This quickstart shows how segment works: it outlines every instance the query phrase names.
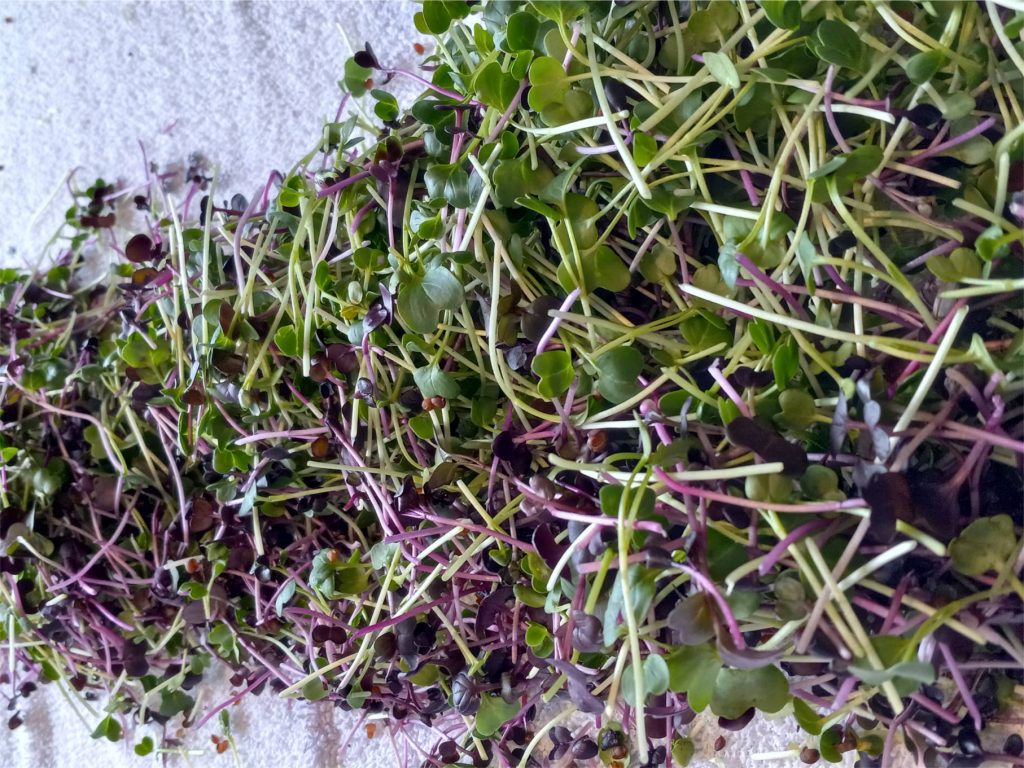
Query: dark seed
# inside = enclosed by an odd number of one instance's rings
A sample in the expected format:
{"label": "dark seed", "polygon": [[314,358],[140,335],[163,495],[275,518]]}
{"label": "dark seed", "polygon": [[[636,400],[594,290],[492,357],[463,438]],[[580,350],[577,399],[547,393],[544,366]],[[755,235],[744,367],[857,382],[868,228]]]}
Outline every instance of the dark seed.
{"label": "dark seed", "polygon": [[598,747],[594,740],[588,737],[585,737],[575,742],[572,746],[572,753],[575,758],[582,760],[593,758],[598,754]]}
{"label": "dark seed", "polygon": [[959,734],[957,743],[964,755],[971,756],[982,754],[982,747],[977,732],[972,729],[962,729]]}
{"label": "dark seed", "polygon": [[1013,756],[1020,756],[1024,751],[1024,738],[1017,734],[1012,734],[1005,740],[1003,747],[1003,752]]}
{"label": "dark seed", "polygon": [[810,747],[804,747],[800,752],[800,760],[804,763],[810,765],[816,763],[820,758],[820,754],[818,750]]}

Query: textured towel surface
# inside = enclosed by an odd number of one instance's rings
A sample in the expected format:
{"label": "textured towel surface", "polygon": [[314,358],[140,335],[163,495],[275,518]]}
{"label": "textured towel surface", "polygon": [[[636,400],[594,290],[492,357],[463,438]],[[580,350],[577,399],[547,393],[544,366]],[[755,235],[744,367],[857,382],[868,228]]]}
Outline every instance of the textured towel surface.
{"label": "textured towel surface", "polygon": [[[34,263],[69,205],[62,181],[73,167],[82,183],[100,176],[134,183],[145,176],[140,141],[160,169],[187,164],[196,151],[221,167],[220,188],[226,198],[236,191],[250,196],[274,169],[285,170],[316,143],[321,119],[335,115],[340,95],[336,83],[351,50],[338,25],[355,46],[369,39],[381,60],[413,66],[418,35],[410,22],[415,8],[409,1],[179,3],[175,2],[0,2],[0,41],[0,263]],[[327,707],[285,702],[268,694],[230,708],[232,731],[239,745],[239,764],[248,768],[396,767],[402,764],[387,736],[368,739],[356,716]],[[198,751],[187,758],[145,759],[131,755],[132,740],[117,744],[88,738],[100,716],[70,705],[52,685],[37,691],[20,710],[27,724],[13,732],[0,725],[0,764],[10,768],[108,767],[161,765],[228,766],[234,764],[231,754],[216,755],[209,736],[221,733],[217,717],[199,732],[184,733],[185,746]],[[792,722],[760,722],[741,733],[728,733],[726,750],[715,754],[712,745],[719,731],[711,721],[699,720],[692,729],[700,747],[695,766],[749,767],[751,754],[783,750],[802,743],[801,734]],[[224,684],[200,701],[200,712],[227,699],[231,690]],[[800,761],[791,758],[759,764],[767,766],[798,766]],[[356,734],[341,760],[337,752],[354,729]],[[409,731],[427,739],[434,734],[412,724]],[[408,765],[420,764],[414,752]]]}

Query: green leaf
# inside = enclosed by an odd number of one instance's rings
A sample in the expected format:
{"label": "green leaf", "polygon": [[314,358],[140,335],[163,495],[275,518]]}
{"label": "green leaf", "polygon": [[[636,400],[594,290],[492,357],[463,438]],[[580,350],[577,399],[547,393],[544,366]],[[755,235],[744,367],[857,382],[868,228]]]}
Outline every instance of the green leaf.
{"label": "green leaf", "polygon": [[990,262],[994,259],[999,258],[1004,258],[1009,252],[1009,243],[1004,240],[1004,233],[1000,227],[993,225],[982,232],[978,237],[975,243],[975,248],[979,257],[986,262]]}
{"label": "green leaf", "polygon": [[475,718],[475,725],[474,729],[477,735],[482,738],[488,738],[496,734],[501,727],[519,713],[520,709],[518,701],[507,702],[498,694],[485,693],[480,698],[480,706]]}
{"label": "green leaf", "polygon": [[679,768],[685,768],[690,765],[695,753],[695,744],[691,739],[683,737],[673,739],[671,746],[671,753],[673,764]]}
{"label": "green leaf", "polygon": [[154,742],[152,738],[148,736],[142,738],[140,742],[134,746],[134,753],[138,756],[146,756],[152,753],[154,749]]}
{"label": "green leaf", "polygon": [[847,159],[845,155],[837,155],[816,168],[807,176],[808,180],[815,180],[820,178],[824,178],[836,172],[846,164]]}
{"label": "green leaf", "polygon": [[724,668],[719,671],[715,683],[715,689],[711,701],[711,709],[718,716],[733,719],[740,717],[747,709],[754,707],[768,713],[774,713],[782,709],[790,699],[789,688],[785,677],[778,668],[770,665],[753,669],[738,669]]}
{"label": "green leaf", "polygon": [[451,23],[451,16],[443,0],[423,0],[422,11],[415,16],[422,18],[423,29],[420,28],[420,23],[415,24],[421,32],[426,34],[441,35],[447,31]]}
{"label": "green leaf", "polygon": [[849,26],[837,20],[831,19],[826,19],[821,21],[815,31],[816,45],[813,50],[818,57],[831,64],[852,69],[859,70],[864,48],[858,32]]}
{"label": "green leaf", "polygon": [[777,27],[781,29],[796,29],[801,24],[801,10],[799,0],[762,0],[762,7],[769,20]]}
{"label": "green leaf", "polygon": [[428,168],[424,175],[424,181],[429,197],[433,200],[450,204],[457,208],[467,208],[474,202],[471,195],[469,175],[459,164],[437,164]]}
{"label": "green leaf", "polygon": [[303,347],[301,335],[301,330],[292,325],[279,327],[274,337],[274,342],[282,354],[292,357],[297,357],[301,355]]}
{"label": "green leaf", "polygon": [[797,348],[795,342],[791,339],[785,343],[779,346],[772,357],[772,367],[777,386],[784,388],[792,379],[799,369],[799,361]]}
{"label": "green leaf", "polygon": [[[635,503],[637,506],[637,519],[648,519],[654,514],[656,497],[651,489],[643,487],[641,488],[632,488],[625,502],[626,506],[625,512],[628,516]],[[618,517],[622,500],[626,490],[625,486],[608,484],[603,486],[600,491],[600,505],[602,513],[611,517]],[[638,493],[640,498],[637,500]]]}
{"label": "green leaf", "polygon": [[794,696],[793,703],[794,717],[799,725],[810,735],[816,735],[821,734],[822,720],[804,700]]}
{"label": "green leaf", "polygon": [[503,111],[508,108],[517,92],[519,83],[512,75],[505,73],[497,62],[492,62],[478,72],[474,80],[474,89],[482,102],[490,106]]}
{"label": "green leaf", "polygon": [[929,50],[910,56],[904,67],[912,84],[920,86],[928,82],[936,74],[946,61],[946,56],[939,50]]}
{"label": "green leaf", "polygon": [[779,394],[779,405],[783,411],[775,416],[775,421],[785,428],[798,431],[804,429],[813,422],[817,412],[813,397],[803,389],[787,389]]}
{"label": "green leaf", "polygon": [[527,98],[528,105],[533,110],[539,112],[549,105],[561,103],[569,90],[570,86],[565,72],[560,61],[550,56],[542,56],[534,59],[530,66],[529,73],[531,88]]}
{"label": "green leaf", "polygon": [[540,23],[536,16],[526,11],[519,11],[509,16],[506,22],[506,42],[510,51],[517,51],[535,48],[536,38]]}
{"label": "green leaf", "polygon": [[416,369],[413,374],[413,378],[423,397],[428,398],[439,396],[449,399],[455,399],[460,393],[458,383],[449,375],[441,370],[436,363]]}
{"label": "green leaf", "polygon": [[162,695],[159,710],[160,714],[165,717],[172,717],[177,714],[191,710],[195,703],[194,699],[183,691],[179,690],[167,690]]}
{"label": "green leaf", "polygon": [[969,576],[980,576],[991,570],[1000,570],[1014,553],[1017,545],[1017,540],[1012,519],[1006,514],[980,518],[971,523],[948,547],[953,566],[959,572]]}
{"label": "green leaf", "polygon": [[718,265],[722,279],[731,291],[735,288],[739,272],[739,264],[737,258],[738,249],[735,242],[731,241],[727,241],[719,248]]}
{"label": "green leaf", "polygon": [[355,97],[361,97],[367,92],[366,81],[372,76],[372,70],[358,65],[352,57],[345,61],[343,78],[340,84]]}
{"label": "green leaf", "polygon": [[616,404],[626,401],[642,390],[636,379],[643,372],[644,360],[642,353],[633,347],[616,347],[602,355],[595,363],[599,373],[599,388],[602,395],[609,401]]}
{"label": "green leaf", "polygon": [[397,309],[400,317],[412,331],[425,334],[437,331],[439,313],[443,310],[454,310],[460,306],[463,296],[463,289],[457,278],[445,268],[438,265],[429,266],[423,275],[409,275],[399,291],[397,302]]}
{"label": "green leaf", "polygon": [[290,577],[279,593],[275,601],[275,613],[279,618],[283,617],[283,610],[294,595],[297,587],[295,580]]}
{"label": "green leaf", "polygon": [[678,693],[686,693],[690,706],[697,712],[703,711],[711,701],[715,689],[715,685],[722,663],[714,649],[708,644],[694,646],[681,646],[672,650],[665,658],[669,671],[669,689]]}
{"label": "green leaf", "polygon": [[[668,689],[669,679],[669,670],[664,658],[656,654],[650,654],[643,660],[641,670],[645,699],[662,694]],[[636,688],[632,662],[624,669],[621,679],[621,691],[626,702],[631,706],[636,707]]]}
{"label": "green leaf", "polygon": [[411,429],[420,439],[427,440],[431,439],[434,435],[433,423],[430,414],[425,412],[409,418],[408,424]]}
{"label": "green leaf", "polygon": [[98,725],[91,735],[93,739],[105,738],[112,742],[116,742],[120,740],[122,736],[122,728],[119,722],[111,715],[107,715]]}
{"label": "green leaf", "polygon": [[323,549],[314,557],[309,579],[310,585],[326,599],[339,599],[346,596],[362,594],[369,585],[369,570],[357,560],[344,561],[337,557],[337,553],[333,550]]}
{"label": "green leaf", "polygon": [[301,687],[301,693],[302,697],[311,702],[319,701],[327,696],[329,692],[326,686],[319,678],[314,678]]}
{"label": "green leaf", "polygon": [[538,391],[542,397],[550,399],[559,397],[567,391],[575,375],[570,354],[564,350],[549,350],[536,356],[531,363],[531,369],[535,375],[539,376]]}
{"label": "green leaf", "polygon": [[674,275],[678,265],[676,256],[670,248],[659,243],[649,250],[642,258],[638,267],[641,274],[647,282],[657,283]]}
{"label": "green leaf", "polygon": [[635,133],[633,140],[633,156],[638,166],[642,167],[653,161],[658,149],[656,140],[650,135],[642,133]]}
{"label": "green leaf", "polygon": [[733,62],[725,53],[719,52],[707,52],[703,55],[705,64],[712,75],[720,84],[734,89],[739,89],[741,83],[739,74]]}
{"label": "green leaf", "polygon": [[843,754],[838,750],[838,746],[842,739],[842,728],[838,725],[834,725],[822,733],[819,739],[819,751],[822,758],[831,763],[838,763],[843,761]]}
{"label": "green leaf", "polygon": [[400,112],[397,100],[393,95],[386,91],[375,89],[370,91],[370,95],[378,102],[374,105],[374,113],[382,120],[386,122],[393,121],[399,117]]}

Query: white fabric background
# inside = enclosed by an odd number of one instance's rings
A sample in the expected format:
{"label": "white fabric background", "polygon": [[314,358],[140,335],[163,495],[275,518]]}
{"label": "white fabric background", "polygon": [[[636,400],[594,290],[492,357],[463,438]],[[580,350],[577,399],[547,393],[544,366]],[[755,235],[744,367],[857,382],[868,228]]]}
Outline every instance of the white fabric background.
{"label": "white fabric background", "polygon": [[[70,202],[62,185],[67,171],[79,167],[77,179],[86,184],[98,176],[135,182],[144,174],[139,140],[161,167],[188,162],[189,154],[198,150],[220,166],[223,197],[239,192],[250,196],[273,169],[285,169],[316,142],[322,119],[334,116],[340,96],[336,83],[351,50],[338,25],[355,46],[369,39],[382,60],[414,65],[413,42],[421,39],[412,26],[413,3],[409,0],[321,2],[0,2],[0,264],[35,263]],[[368,740],[361,731],[341,761],[335,753],[356,720],[327,706],[308,706],[265,695],[230,709],[241,765],[250,768],[314,768],[395,766],[399,763],[386,736]],[[9,768],[63,768],[67,766],[149,766],[163,761],[131,755],[131,739],[117,745],[88,738],[98,718],[79,719],[53,686],[42,687],[20,710],[27,724],[13,732],[0,725],[0,764]],[[711,746],[718,733],[712,722],[696,721],[692,734],[701,746],[693,765],[732,768],[751,765],[751,754],[786,749],[802,741],[797,727],[785,720],[774,723],[761,721],[739,734],[727,733],[728,747],[716,755]],[[199,733],[185,733],[185,745],[206,752],[166,760],[168,765],[232,765],[231,754],[217,755],[211,748],[210,735],[220,733],[216,718]],[[203,699],[216,704],[228,695],[224,685]],[[793,758],[760,763],[768,767],[803,765]]]}

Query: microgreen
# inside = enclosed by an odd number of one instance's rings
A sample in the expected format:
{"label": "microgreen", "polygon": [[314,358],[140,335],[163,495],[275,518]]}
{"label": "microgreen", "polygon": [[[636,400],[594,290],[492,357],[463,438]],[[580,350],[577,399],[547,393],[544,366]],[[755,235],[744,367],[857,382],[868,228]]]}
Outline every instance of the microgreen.
{"label": "microgreen", "polygon": [[[442,734],[424,765],[535,765],[567,759],[646,766],[691,760],[690,720],[707,709],[727,731],[745,728],[757,711],[792,718],[803,731],[793,757],[888,765],[897,741],[928,766],[981,758],[1013,763],[1017,743],[999,748],[984,726],[1019,716],[1024,655],[1021,643],[1024,287],[1020,16],[998,5],[957,3],[599,3],[424,0],[414,24],[437,40],[420,73],[390,68],[368,44],[339,68],[348,117],[310,131],[312,152],[246,200],[191,172],[184,200],[148,179],[139,220],[123,219],[118,190],[101,179],[73,195],[50,270],[0,272],[0,623],[12,708],[40,682],[82,695],[96,738],[126,739],[134,723],[203,723],[245,695],[269,692],[373,714],[401,740],[414,720]],[[232,697],[217,704],[194,690],[215,660],[232,670]],[[565,711],[544,722],[542,704],[561,698],[599,720],[571,733]],[[108,285],[87,282],[88,253],[118,253]],[[394,76],[424,88],[406,109],[385,88]],[[136,753],[167,752],[173,744],[142,739]]]}

